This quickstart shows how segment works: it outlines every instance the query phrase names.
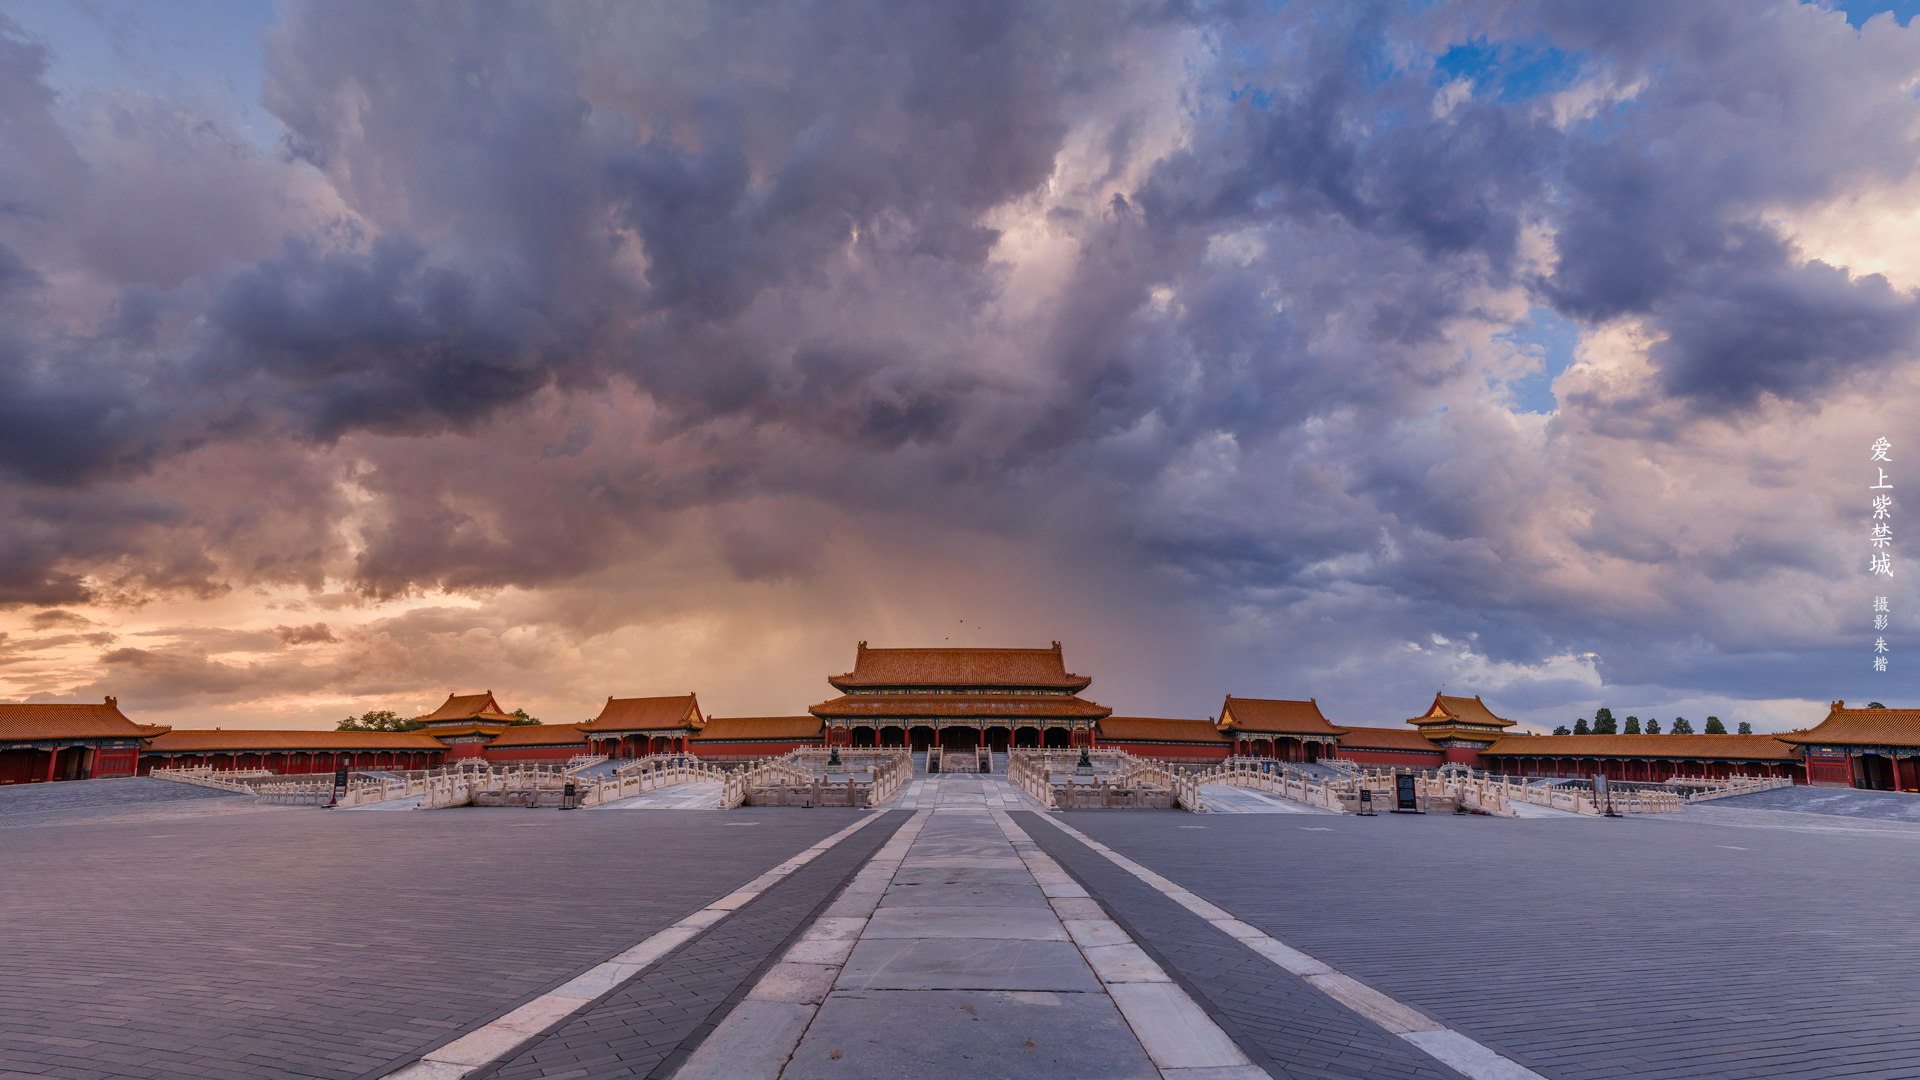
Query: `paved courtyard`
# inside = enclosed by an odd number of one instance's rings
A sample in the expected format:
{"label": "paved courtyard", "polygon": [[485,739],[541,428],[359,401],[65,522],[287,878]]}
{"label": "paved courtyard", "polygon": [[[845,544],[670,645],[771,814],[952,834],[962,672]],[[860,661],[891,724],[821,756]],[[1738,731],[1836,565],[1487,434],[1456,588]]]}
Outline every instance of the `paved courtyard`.
{"label": "paved courtyard", "polygon": [[884,811],[653,808],[637,813],[502,809],[353,815],[295,808],[246,811],[227,795],[153,781],[55,785],[0,792],[0,934],[14,969],[0,986],[0,1077],[669,1077],[1095,1076],[1214,1080],[1260,1077],[1914,1077],[1920,1071],[1920,935],[1914,916],[1920,831],[1891,800],[1817,800],[1818,792],[1783,792],[1626,820],[1126,811],[1041,812],[998,777],[920,777]]}

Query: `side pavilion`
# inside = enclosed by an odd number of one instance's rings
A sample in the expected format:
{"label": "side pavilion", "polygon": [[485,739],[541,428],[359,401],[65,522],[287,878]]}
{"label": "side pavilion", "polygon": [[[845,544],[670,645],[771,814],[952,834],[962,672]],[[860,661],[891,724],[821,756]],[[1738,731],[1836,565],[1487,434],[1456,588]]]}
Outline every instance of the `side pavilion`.
{"label": "side pavilion", "polygon": [[1784,733],[1777,738],[1804,748],[1807,781],[1814,786],[1851,787],[1879,790],[1920,791],[1920,709],[1846,708],[1843,700],[1832,702],[1828,716],[1811,730]]}
{"label": "side pavilion", "polygon": [[133,775],[145,740],[171,730],[166,725],[138,725],[121,714],[115,697],[106,697],[103,704],[0,704],[0,784],[68,780]]}
{"label": "side pavilion", "polygon": [[1297,700],[1237,698],[1227,695],[1218,722],[1218,730],[1232,741],[1235,756],[1269,757],[1298,762],[1312,762],[1324,757],[1333,757],[1344,729],[1333,726],[1319,710],[1316,699]]}
{"label": "side pavilion", "polygon": [[695,695],[621,699],[609,697],[598,717],[578,727],[587,740],[592,752],[614,758],[636,758],[658,753],[687,753],[689,741],[706,726]]}
{"label": "side pavilion", "polygon": [[151,739],[140,760],[142,775],[156,767],[173,768],[264,769],[283,774],[327,773],[339,767],[408,770],[425,769],[445,763],[449,747],[425,732],[210,729],[174,729]]}

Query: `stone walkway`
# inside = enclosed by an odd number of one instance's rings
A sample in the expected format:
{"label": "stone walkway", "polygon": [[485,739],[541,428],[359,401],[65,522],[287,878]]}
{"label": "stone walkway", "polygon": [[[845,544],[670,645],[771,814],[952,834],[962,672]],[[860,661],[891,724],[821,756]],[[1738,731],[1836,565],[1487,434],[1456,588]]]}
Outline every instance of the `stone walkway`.
{"label": "stone walkway", "polygon": [[1253,789],[1221,784],[1209,784],[1201,787],[1202,801],[1207,812],[1233,814],[1260,813],[1331,815],[1330,811]]}
{"label": "stone walkway", "polygon": [[993,777],[954,775],[917,780],[904,795],[914,803],[900,828],[864,828],[764,894],[738,900],[738,913],[624,984],[616,977],[609,996],[579,1001],[557,1025],[531,1003],[519,1027],[505,1019],[464,1039],[476,1047],[492,1038],[514,1048],[506,1059],[485,1063],[451,1048],[405,1071],[409,1078],[448,1080],[469,1074],[515,1080],[624,1075],[709,1080],[978,1076],[1131,1080],[1254,1080],[1268,1076],[1005,811],[1031,801]]}
{"label": "stone walkway", "polygon": [[669,809],[689,810],[694,809],[718,809],[723,795],[723,784],[719,782],[700,782],[669,786],[627,798],[613,801],[595,809],[610,810]]}

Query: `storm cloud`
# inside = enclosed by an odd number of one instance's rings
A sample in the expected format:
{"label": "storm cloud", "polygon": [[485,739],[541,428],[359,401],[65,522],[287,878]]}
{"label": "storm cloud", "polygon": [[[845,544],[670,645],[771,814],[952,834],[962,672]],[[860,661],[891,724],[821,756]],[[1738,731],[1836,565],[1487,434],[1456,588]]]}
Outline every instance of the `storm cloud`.
{"label": "storm cloud", "polygon": [[[266,37],[263,104],[281,126],[271,153],[185,103],[125,90],[55,93],[46,44],[0,20],[0,601],[42,634],[81,623],[26,621],[48,608],[103,622],[192,603],[245,623],[253,651],[229,660],[189,633],[70,659],[15,681],[16,692],[61,695],[136,685],[159,701],[249,710],[271,695],[410,693],[502,663],[532,699],[565,707],[705,672],[734,712],[794,710],[853,639],[939,644],[967,620],[1015,645],[1066,637],[1105,665],[1121,711],[1204,716],[1223,692],[1346,700],[1352,721],[1392,722],[1440,683],[1481,686],[1543,716],[1609,701],[1830,700],[1862,682],[1858,479],[1867,441],[1912,428],[1920,367],[1920,259],[1861,257],[1849,231],[1890,206],[1920,208],[1916,31],[1803,3],[1190,5],[1045,2],[829,4],[779,0],[751,6],[293,3]],[[402,609],[437,597],[471,605],[472,632],[408,630]],[[1551,357],[1520,338],[1555,319],[1576,341]],[[1524,403],[1522,385],[1550,387],[1551,407]]]}

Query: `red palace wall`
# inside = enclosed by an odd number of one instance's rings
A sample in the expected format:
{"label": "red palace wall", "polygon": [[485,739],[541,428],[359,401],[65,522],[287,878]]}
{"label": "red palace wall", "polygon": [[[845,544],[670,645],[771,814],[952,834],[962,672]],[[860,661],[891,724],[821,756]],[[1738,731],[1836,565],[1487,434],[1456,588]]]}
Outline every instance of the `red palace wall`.
{"label": "red palace wall", "polygon": [[123,749],[105,749],[97,751],[94,759],[93,776],[97,778],[120,777],[132,776],[136,770],[138,762],[138,750],[131,748]]}
{"label": "red palace wall", "polygon": [[165,768],[263,769],[286,775],[332,772],[339,767],[403,770],[427,768],[442,763],[442,755],[437,752],[384,752],[297,753],[182,755],[167,757],[148,754],[139,759],[139,772],[144,775],[156,767]]}
{"label": "red palace wall", "polygon": [[1800,783],[1807,783],[1806,771],[1799,762],[1749,763],[1722,761],[1623,759],[1601,758],[1544,758],[1504,756],[1485,763],[1489,771],[1520,775],[1580,778],[1599,772],[1613,780],[1659,783],[1676,777],[1714,779],[1738,775],[1782,777]]}
{"label": "red palace wall", "polygon": [[1853,775],[1850,756],[1842,754],[1826,754],[1810,750],[1805,759],[1806,779],[1811,785],[1853,787]]}
{"label": "red palace wall", "polygon": [[49,766],[49,754],[45,751],[25,750],[0,751],[0,784],[26,783],[45,779]]}
{"label": "red palace wall", "polygon": [[[123,777],[133,775],[138,751],[132,748],[95,749],[87,747],[65,747],[60,752],[66,756],[55,773],[56,778],[65,778],[67,766],[73,766],[75,777],[90,775],[95,778]],[[0,750],[0,784],[11,784],[47,781],[55,764],[52,750]]]}

